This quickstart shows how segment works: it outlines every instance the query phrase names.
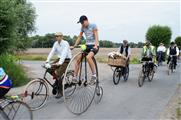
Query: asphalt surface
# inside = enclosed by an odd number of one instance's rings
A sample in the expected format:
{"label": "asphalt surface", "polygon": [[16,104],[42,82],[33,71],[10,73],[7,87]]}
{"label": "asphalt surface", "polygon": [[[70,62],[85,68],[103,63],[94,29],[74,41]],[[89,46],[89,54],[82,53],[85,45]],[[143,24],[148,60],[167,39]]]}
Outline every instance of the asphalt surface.
{"label": "asphalt surface", "polygon": [[[68,111],[62,99],[56,99],[52,96],[50,97],[45,106],[41,109],[34,112],[34,119],[159,119],[160,114],[161,114],[171,98],[173,96],[176,89],[181,81],[181,75],[180,77],[181,70],[180,63],[178,63],[177,70],[172,74],[168,76],[167,69],[166,65],[158,67],[157,71],[152,82],[146,81],[142,88],[138,87],[137,81],[139,72],[141,68],[141,65],[130,65],[130,73],[128,81],[124,82],[122,79],[118,85],[114,85],[112,80],[113,72],[110,67],[106,64],[98,64],[99,72],[100,83],[104,90],[104,95],[102,101],[98,104],[93,103],[89,109],[83,114],[78,116],[73,114]],[[32,72],[34,73],[33,77],[43,77],[44,69],[40,66],[44,63],[40,61],[22,61],[23,64],[30,67]]]}

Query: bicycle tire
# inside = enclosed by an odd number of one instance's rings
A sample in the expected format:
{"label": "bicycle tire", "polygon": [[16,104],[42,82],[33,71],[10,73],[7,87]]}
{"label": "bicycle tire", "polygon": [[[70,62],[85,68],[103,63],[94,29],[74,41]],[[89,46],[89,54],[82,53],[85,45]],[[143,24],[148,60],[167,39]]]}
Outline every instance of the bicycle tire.
{"label": "bicycle tire", "polygon": [[[23,98],[23,101],[27,103],[30,107],[32,111],[37,110],[43,107],[45,104],[49,96],[48,91],[49,91],[48,86],[45,80],[40,78],[37,78],[33,80],[28,83],[24,91],[24,95],[25,94]],[[41,100],[40,98],[41,96]]]}
{"label": "bicycle tire", "polygon": [[138,81],[138,86],[141,87],[143,86],[145,78],[144,75],[143,71],[141,70],[139,74]]}
{"label": "bicycle tire", "polygon": [[155,66],[152,71],[151,69],[151,73],[149,73],[148,80],[150,83],[152,81],[155,73],[155,68],[156,70]]}
{"label": "bicycle tire", "polygon": [[121,78],[121,74],[122,70],[121,68],[116,67],[113,74],[113,83],[116,85],[118,85]]}
{"label": "bicycle tire", "polygon": [[8,104],[3,107],[3,111],[5,112],[9,119],[10,120],[33,120],[33,114],[29,106],[25,103],[21,101],[10,101]]}
{"label": "bicycle tire", "polygon": [[[75,84],[76,86],[75,92],[70,96],[67,96],[66,91],[67,91],[67,87],[65,90],[65,85],[67,84],[71,84],[72,82],[72,80],[69,80],[69,81],[66,79],[68,71],[73,71],[73,70],[75,66],[74,62],[76,61],[76,57],[80,55],[82,55],[82,53],[79,53],[73,57],[69,63],[66,70],[64,79],[63,80],[63,95],[65,104],[67,108],[70,112],[74,114],[79,115],[87,111],[87,110],[90,106],[92,102],[94,99],[96,91],[97,83],[93,85],[92,86],[87,84],[87,86],[84,86],[84,84]],[[81,64],[83,63],[85,59],[81,59],[83,60]],[[81,79],[79,79],[83,82],[82,78],[80,75]],[[82,73],[81,71],[81,75],[83,75]],[[81,69],[79,70],[82,70],[82,66]],[[77,66],[75,67],[80,67],[78,66]]]}

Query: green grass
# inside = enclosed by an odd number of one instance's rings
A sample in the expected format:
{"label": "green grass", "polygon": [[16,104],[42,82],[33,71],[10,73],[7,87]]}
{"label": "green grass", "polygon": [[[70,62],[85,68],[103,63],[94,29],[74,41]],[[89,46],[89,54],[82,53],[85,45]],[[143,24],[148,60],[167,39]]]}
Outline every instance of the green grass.
{"label": "green grass", "polygon": [[18,58],[21,60],[38,60],[45,61],[47,57],[46,55],[32,55],[26,54],[28,55],[25,54],[23,55],[17,55],[17,59]]}
{"label": "green grass", "polygon": [[5,54],[4,55],[0,55],[0,67],[4,67],[3,68],[8,75],[12,81],[13,83],[13,87],[16,87],[21,86],[27,83],[28,82],[28,78],[24,69],[22,65],[21,67],[21,65],[17,63],[17,59],[18,61],[17,57],[13,56],[14,55]]}
{"label": "green grass", "polygon": [[140,62],[138,58],[133,58],[130,60],[130,64],[139,64]]}
{"label": "green grass", "polygon": [[[29,54],[24,54],[22,55],[18,55],[17,58],[19,58],[21,60],[34,60],[37,61],[35,60],[45,61],[47,59],[47,55],[41,55],[37,54],[33,55]],[[108,59],[107,56],[96,56],[96,58],[97,62],[102,63],[106,63],[104,64],[108,63]],[[139,64],[140,63],[138,58],[133,58],[130,60],[130,64]],[[56,57],[53,57],[53,59],[56,59]]]}
{"label": "green grass", "polygon": [[96,55],[96,61],[100,63],[108,63],[108,58],[106,57],[102,57],[98,56],[98,58]]}
{"label": "green grass", "polygon": [[[26,60],[39,61],[45,61],[47,59],[47,55],[40,55],[38,54],[34,55],[28,54],[24,54],[22,55],[16,55],[16,57],[20,60]],[[54,57],[51,59],[55,59],[58,57]]]}
{"label": "green grass", "polygon": [[179,106],[176,110],[176,116],[179,120],[181,117],[181,108]]}

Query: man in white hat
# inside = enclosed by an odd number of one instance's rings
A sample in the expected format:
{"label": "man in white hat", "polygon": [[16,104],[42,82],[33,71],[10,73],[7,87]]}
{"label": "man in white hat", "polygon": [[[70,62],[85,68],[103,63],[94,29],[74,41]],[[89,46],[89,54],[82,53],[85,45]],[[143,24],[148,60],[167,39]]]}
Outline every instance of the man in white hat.
{"label": "man in white hat", "polygon": [[[53,67],[49,64],[50,62],[50,61],[54,54],[56,54],[58,58],[55,62],[53,62],[54,64],[52,65],[57,67],[55,68],[57,68],[55,72],[58,78],[60,83],[57,83],[57,80],[54,85],[55,87],[52,92],[53,94],[57,94],[56,99],[57,98],[60,98],[62,95],[62,91],[58,92],[59,93],[55,92],[57,91],[56,88],[57,89],[56,85],[58,84],[63,85],[61,84],[62,82],[61,77],[64,73],[72,56],[69,44],[67,41],[63,40],[63,34],[61,32],[57,32],[56,34],[55,32],[55,36],[56,42],[54,44],[52,49],[51,50],[51,51],[48,56],[46,62],[45,67],[49,68]],[[61,90],[61,88],[59,89]]]}

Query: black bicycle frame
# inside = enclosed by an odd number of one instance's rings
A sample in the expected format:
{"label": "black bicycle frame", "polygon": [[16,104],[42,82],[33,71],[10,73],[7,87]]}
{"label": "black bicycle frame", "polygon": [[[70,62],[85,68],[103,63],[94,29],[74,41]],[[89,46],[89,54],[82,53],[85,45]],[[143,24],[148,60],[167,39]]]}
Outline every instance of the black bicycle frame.
{"label": "black bicycle frame", "polygon": [[85,61],[85,76],[84,76],[86,81],[84,82],[87,82],[87,61],[86,57],[87,53],[85,52],[83,52],[81,58],[81,64],[80,69],[79,80],[79,84],[81,84],[81,80],[82,66],[83,60],[85,57],[84,63]]}

